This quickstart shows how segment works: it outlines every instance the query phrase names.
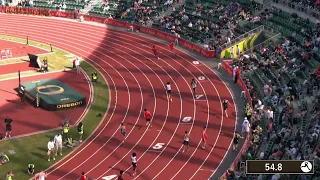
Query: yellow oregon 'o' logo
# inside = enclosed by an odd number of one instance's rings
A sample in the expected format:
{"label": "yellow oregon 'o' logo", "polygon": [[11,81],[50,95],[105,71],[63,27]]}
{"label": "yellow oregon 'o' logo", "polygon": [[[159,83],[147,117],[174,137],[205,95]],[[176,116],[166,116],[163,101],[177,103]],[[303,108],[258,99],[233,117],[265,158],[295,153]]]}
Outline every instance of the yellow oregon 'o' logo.
{"label": "yellow oregon 'o' logo", "polygon": [[[61,87],[56,85],[46,85],[42,86],[39,86],[38,88],[38,92],[42,94],[49,95],[53,95],[60,94],[64,92],[64,88]],[[43,91],[46,89],[47,89],[47,91]]]}

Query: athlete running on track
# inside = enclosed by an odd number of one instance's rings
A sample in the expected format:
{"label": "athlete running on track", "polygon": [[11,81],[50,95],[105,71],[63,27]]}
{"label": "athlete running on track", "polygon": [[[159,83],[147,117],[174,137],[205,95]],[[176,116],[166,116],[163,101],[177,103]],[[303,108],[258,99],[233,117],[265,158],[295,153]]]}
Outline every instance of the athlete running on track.
{"label": "athlete running on track", "polygon": [[146,124],[147,128],[148,126],[152,127],[151,120],[151,113],[148,111],[146,110],[148,109],[144,109],[145,113],[144,112],[144,116],[146,120]]}
{"label": "athlete running on track", "polygon": [[189,131],[185,131],[184,140],[183,142],[182,153],[189,150],[189,140],[190,136],[188,132]]}
{"label": "athlete running on track", "polygon": [[133,170],[133,172],[132,176],[135,176],[136,173],[137,163],[136,153],[134,152],[133,151],[131,158]]}
{"label": "athlete running on track", "polygon": [[174,46],[173,42],[170,42],[169,45],[169,47],[173,54],[174,53],[175,54],[174,50]]}
{"label": "athlete running on track", "polygon": [[235,131],[233,139],[233,150],[237,150],[238,146],[238,143],[240,137],[242,140],[243,137]]}
{"label": "athlete running on track", "polygon": [[155,46],[154,45],[152,49],[154,54],[158,59],[160,59],[158,55],[158,54],[157,50]]}
{"label": "athlete running on track", "polygon": [[122,124],[121,122],[120,131],[121,134],[124,138],[122,142],[124,142],[124,141],[126,137],[126,128],[123,122]]}
{"label": "athlete running on track", "polygon": [[196,97],[196,93],[197,83],[194,79],[192,79],[191,84],[192,90],[193,88],[193,93],[194,97]]}
{"label": "athlete running on track", "polygon": [[223,105],[223,109],[225,113],[226,117],[228,117],[227,111],[228,107],[229,104],[232,108],[232,106],[228,100],[223,100],[222,105]]}
{"label": "athlete running on track", "polygon": [[80,180],[88,180],[87,176],[85,176],[85,172],[82,172],[82,174],[80,178]]}
{"label": "athlete running on track", "polygon": [[206,135],[206,127],[203,128],[202,137],[202,143],[203,141],[202,149],[206,149],[207,133]]}
{"label": "athlete running on track", "polygon": [[124,180],[123,177],[123,175],[124,171],[122,170],[120,170],[120,174],[118,175],[117,180]]}
{"label": "athlete running on track", "polygon": [[172,90],[170,82],[167,82],[166,87],[167,93],[167,97],[169,101],[172,101],[171,92],[172,94],[171,90]]}

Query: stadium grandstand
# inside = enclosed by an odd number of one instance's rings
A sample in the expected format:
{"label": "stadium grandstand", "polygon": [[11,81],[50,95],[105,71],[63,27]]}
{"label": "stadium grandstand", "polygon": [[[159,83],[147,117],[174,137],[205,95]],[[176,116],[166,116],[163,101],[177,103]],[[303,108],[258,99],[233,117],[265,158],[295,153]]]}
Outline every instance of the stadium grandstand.
{"label": "stadium grandstand", "polygon": [[[221,62],[224,70],[229,71],[229,75],[234,76],[234,68],[238,67],[241,72],[239,80],[244,84],[241,88],[245,107],[238,107],[240,124],[245,118],[249,120],[251,131],[245,139],[234,162],[219,179],[224,180],[242,179],[259,180],[308,180],[320,178],[320,68],[320,0],[314,0],[160,0],[23,0],[0,0],[0,6],[16,6],[31,8],[49,9],[53,11],[68,12],[79,15],[88,15],[100,17],[107,17],[137,25],[137,31],[142,27],[148,27],[162,31],[196,44],[205,50],[216,51],[214,60]],[[314,175],[284,174],[246,174],[246,160],[314,160]]]}

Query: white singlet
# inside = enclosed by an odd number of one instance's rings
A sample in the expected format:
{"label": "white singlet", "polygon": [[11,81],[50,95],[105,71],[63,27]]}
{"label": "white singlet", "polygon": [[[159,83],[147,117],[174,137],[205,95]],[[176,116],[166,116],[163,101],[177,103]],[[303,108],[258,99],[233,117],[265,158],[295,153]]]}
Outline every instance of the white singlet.
{"label": "white singlet", "polygon": [[196,88],[197,87],[197,83],[196,82],[192,82],[192,88]]}
{"label": "white singlet", "polygon": [[135,157],[133,156],[131,157],[132,163],[136,163],[137,162],[136,159],[136,155]]}
{"label": "white singlet", "polygon": [[171,89],[171,85],[169,84],[166,85],[168,91],[172,90]]}
{"label": "white singlet", "polygon": [[184,139],[184,141],[189,141],[189,137],[188,134],[185,134]]}

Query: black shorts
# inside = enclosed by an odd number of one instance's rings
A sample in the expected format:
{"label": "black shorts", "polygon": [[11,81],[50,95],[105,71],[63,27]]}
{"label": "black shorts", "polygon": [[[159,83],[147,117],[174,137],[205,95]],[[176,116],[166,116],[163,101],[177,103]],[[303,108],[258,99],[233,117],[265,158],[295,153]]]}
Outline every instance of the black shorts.
{"label": "black shorts", "polygon": [[171,94],[171,90],[167,90],[167,93],[170,94]]}
{"label": "black shorts", "polygon": [[34,170],[33,168],[28,168],[28,172],[32,173]]}
{"label": "black shorts", "polygon": [[12,126],[11,125],[7,125],[6,127],[6,131],[12,131]]}
{"label": "black shorts", "polygon": [[189,145],[189,141],[184,141],[183,144],[185,145]]}
{"label": "black shorts", "polygon": [[224,105],[223,108],[225,110],[229,109],[228,108],[228,107]]}
{"label": "black shorts", "polygon": [[126,136],[126,131],[125,130],[121,130],[121,134],[124,136]]}
{"label": "black shorts", "polygon": [[133,163],[132,161],[132,165],[134,169],[135,168],[137,167],[137,163]]}
{"label": "black shorts", "polygon": [[233,144],[237,145],[238,144],[238,140],[234,140],[233,143]]}
{"label": "black shorts", "polygon": [[146,118],[146,122],[150,122],[151,120],[149,117],[147,120]]}

